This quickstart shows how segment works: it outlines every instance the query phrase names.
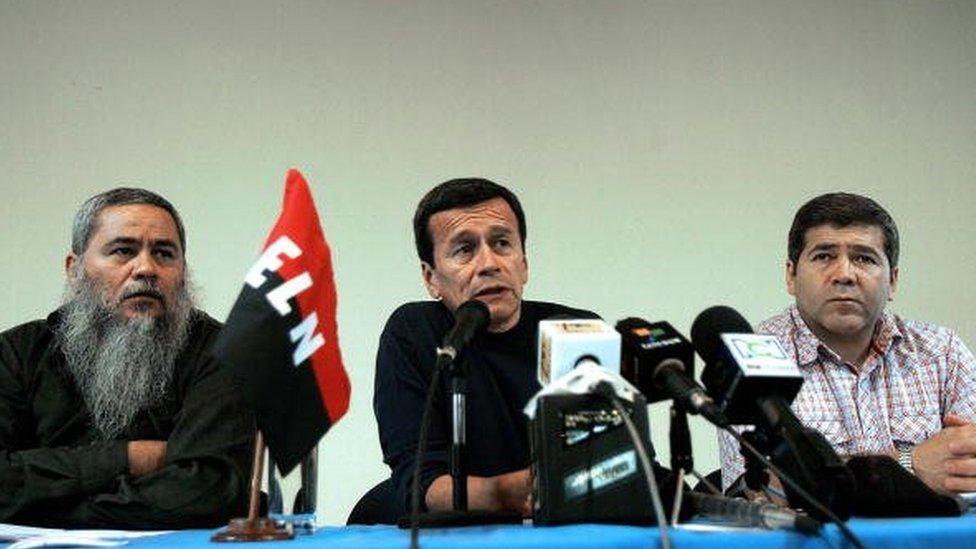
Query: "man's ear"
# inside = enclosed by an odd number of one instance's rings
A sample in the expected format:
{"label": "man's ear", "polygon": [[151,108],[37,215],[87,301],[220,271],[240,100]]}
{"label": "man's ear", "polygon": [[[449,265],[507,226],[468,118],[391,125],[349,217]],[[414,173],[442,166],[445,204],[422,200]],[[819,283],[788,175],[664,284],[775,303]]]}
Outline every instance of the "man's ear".
{"label": "man's ear", "polygon": [[890,269],[890,290],[888,300],[892,302],[893,297],[896,292],[899,275],[899,269],[897,266]]}
{"label": "man's ear", "polygon": [[421,273],[424,284],[429,294],[434,299],[438,301],[441,297],[438,284],[435,278],[435,272],[433,267],[428,263],[422,260],[421,265]]}
{"label": "man's ear", "polygon": [[787,260],[785,267],[785,279],[788,293],[792,296],[796,296],[795,280],[796,282],[796,265],[792,260]]}
{"label": "man's ear", "polygon": [[73,279],[75,275],[73,271],[75,266],[79,259],[73,252],[70,252],[66,255],[64,265],[66,278]]}

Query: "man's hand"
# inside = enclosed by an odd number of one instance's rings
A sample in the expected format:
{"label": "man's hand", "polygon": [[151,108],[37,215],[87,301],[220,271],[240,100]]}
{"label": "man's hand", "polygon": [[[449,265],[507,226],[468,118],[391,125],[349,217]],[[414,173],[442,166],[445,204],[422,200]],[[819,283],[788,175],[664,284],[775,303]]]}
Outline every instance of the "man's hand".
{"label": "man's hand", "polygon": [[501,509],[520,513],[524,517],[531,516],[531,504],[532,480],[528,469],[521,470],[492,477],[495,483],[496,497]]}
{"label": "man's hand", "polygon": [[925,441],[916,446],[912,453],[913,467],[916,475],[927,485],[936,490],[946,490],[956,492],[976,491],[976,425],[955,414],[949,414],[943,420],[943,429]]}
{"label": "man's hand", "polygon": [[141,477],[162,469],[165,465],[166,449],[166,441],[150,440],[137,440],[128,442],[127,447],[129,470],[130,475],[137,477]]}
{"label": "man's hand", "polygon": [[[531,516],[531,498],[532,482],[528,468],[520,470],[491,477],[468,477],[468,505],[471,510],[505,511],[517,512],[524,517]],[[450,475],[443,475],[434,480],[427,492],[425,501],[428,508],[435,511],[448,510],[452,508],[453,483]]]}

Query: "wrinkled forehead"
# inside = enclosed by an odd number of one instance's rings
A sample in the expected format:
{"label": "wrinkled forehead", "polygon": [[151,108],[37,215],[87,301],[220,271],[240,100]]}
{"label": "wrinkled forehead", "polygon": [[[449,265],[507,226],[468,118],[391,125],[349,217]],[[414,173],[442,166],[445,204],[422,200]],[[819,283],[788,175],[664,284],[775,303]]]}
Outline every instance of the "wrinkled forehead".
{"label": "wrinkled forehead", "polygon": [[428,221],[428,230],[435,246],[440,242],[448,242],[453,236],[466,231],[509,233],[514,236],[519,236],[518,223],[513,210],[503,198],[498,197],[471,205],[444,210],[433,214]]}
{"label": "wrinkled forehead", "polygon": [[182,255],[183,251],[180,245],[179,234],[175,220],[165,209],[147,204],[128,204],[122,205],[108,206],[99,211],[94,220],[92,233],[87,244],[86,251],[113,241],[124,241],[146,245],[164,245],[172,247]]}

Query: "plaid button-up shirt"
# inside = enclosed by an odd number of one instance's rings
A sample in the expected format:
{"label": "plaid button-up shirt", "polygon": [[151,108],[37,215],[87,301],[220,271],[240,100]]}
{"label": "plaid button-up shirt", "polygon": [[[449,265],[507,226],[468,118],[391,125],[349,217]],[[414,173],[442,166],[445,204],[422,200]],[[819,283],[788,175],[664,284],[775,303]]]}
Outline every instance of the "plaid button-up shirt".
{"label": "plaid button-up shirt", "polygon": [[[784,312],[765,321],[757,327],[757,332],[777,336],[797,363],[804,377],[804,382],[792,405],[792,409],[804,424],[821,432],[841,456],[890,453],[899,448],[913,446],[929,438],[942,428],[942,418],[951,412],[976,422],[976,362],[972,353],[953,331],[932,324],[902,319],[886,310],[879,319],[869,354],[860,368],[855,368],[821,343],[806,325],[794,304]],[[745,471],[737,442],[728,433],[719,432],[723,488],[727,487]]]}

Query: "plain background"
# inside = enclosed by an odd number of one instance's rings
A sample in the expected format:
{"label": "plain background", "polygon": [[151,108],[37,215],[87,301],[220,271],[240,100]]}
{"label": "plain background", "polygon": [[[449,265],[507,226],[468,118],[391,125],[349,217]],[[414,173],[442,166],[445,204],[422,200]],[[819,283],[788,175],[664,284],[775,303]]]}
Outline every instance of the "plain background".
{"label": "plain background", "polygon": [[[0,5],[0,282],[0,329],[46,315],[59,301],[72,214],[85,197],[117,185],[139,185],[158,191],[177,204],[189,228],[188,258],[206,310],[223,320],[278,213],[285,172],[298,166],[310,181],[333,252],[338,285],[340,339],[353,390],[351,409],[320,444],[320,521],[341,524],[359,495],[385,476],[371,407],[373,364],[378,335],[389,313],[401,302],[426,298],[409,226],[413,208],[426,190],[445,179],[478,174],[502,182],[521,196],[528,218],[529,298],[553,300],[593,309],[611,321],[630,315],[669,320],[685,334],[697,312],[718,302],[735,306],[755,324],[790,304],[783,283],[786,233],[796,207],[821,192],[845,190],[869,194],[889,209],[902,229],[902,277],[892,308],[908,317],[942,323],[976,343],[974,212],[976,167],[976,1],[825,1],[469,2],[320,2],[209,1],[37,2],[1,0]],[[694,419],[696,464],[705,473],[718,465],[714,430]],[[652,435],[660,455],[667,457],[665,407],[653,406]]]}

